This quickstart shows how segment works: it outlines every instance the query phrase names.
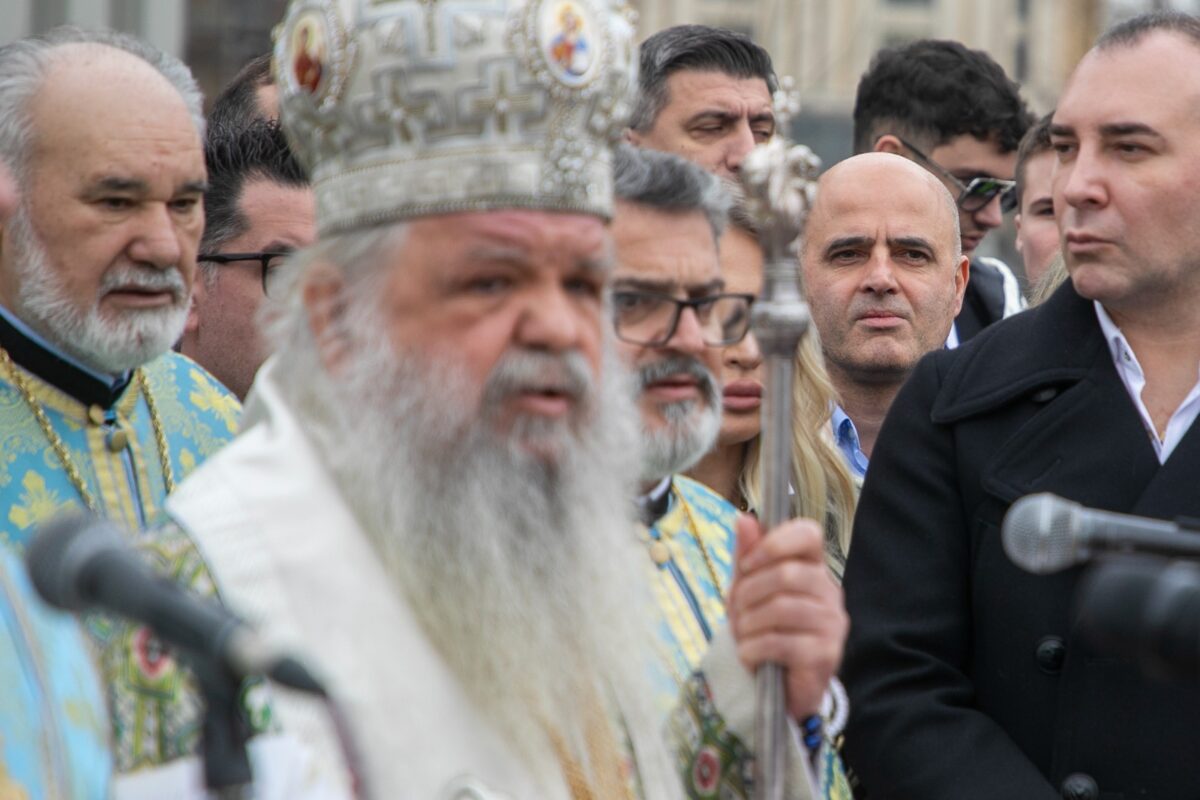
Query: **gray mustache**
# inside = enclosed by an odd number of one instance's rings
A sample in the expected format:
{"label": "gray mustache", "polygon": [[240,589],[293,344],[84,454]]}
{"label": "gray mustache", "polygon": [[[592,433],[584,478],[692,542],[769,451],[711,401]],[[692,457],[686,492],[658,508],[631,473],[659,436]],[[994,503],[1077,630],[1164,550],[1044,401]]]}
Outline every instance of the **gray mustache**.
{"label": "gray mustache", "polygon": [[719,398],[720,391],[716,379],[708,369],[697,358],[681,355],[672,355],[658,361],[642,365],[637,371],[638,390],[642,391],[652,384],[671,376],[683,374],[696,379],[702,394],[709,398]]}
{"label": "gray mustache", "polygon": [[100,288],[102,294],[116,289],[132,287],[152,292],[169,291],[177,298],[185,296],[187,288],[179,269],[175,266],[164,270],[147,267],[134,266],[110,270],[102,278]]}
{"label": "gray mustache", "polygon": [[484,388],[484,403],[499,401],[514,393],[532,390],[551,390],[565,395],[574,400],[580,400],[590,395],[593,389],[594,382],[586,361],[580,353],[553,354],[534,351],[515,351],[503,359],[493,370]]}

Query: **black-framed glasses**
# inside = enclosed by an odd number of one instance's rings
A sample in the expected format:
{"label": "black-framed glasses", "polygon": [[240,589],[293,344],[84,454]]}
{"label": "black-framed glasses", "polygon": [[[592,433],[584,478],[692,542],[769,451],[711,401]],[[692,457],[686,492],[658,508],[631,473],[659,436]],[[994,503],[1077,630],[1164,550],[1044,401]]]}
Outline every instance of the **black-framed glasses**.
{"label": "black-framed glasses", "polygon": [[965,183],[910,143],[897,137],[903,146],[910,150],[920,161],[951,182],[959,192],[956,202],[961,209],[969,213],[979,211],[985,207],[999,195],[1001,210],[1005,213],[1015,210],[1017,205],[1016,181],[982,176],[976,177]]}
{"label": "black-framed glasses", "polygon": [[709,346],[727,346],[739,342],[749,330],[751,307],[755,298],[752,294],[725,293],[690,299],[680,299],[660,292],[633,290],[618,290],[613,293],[613,309],[615,329],[618,338],[629,343],[654,347],[663,346],[674,336],[684,309],[691,308],[700,326],[704,343]]}
{"label": "black-framed glasses", "polygon": [[266,296],[273,297],[277,290],[277,280],[275,276],[279,268],[287,257],[291,255],[291,251],[259,251],[261,252],[200,254],[197,261],[224,264],[249,261],[256,261],[260,264],[262,288]]}

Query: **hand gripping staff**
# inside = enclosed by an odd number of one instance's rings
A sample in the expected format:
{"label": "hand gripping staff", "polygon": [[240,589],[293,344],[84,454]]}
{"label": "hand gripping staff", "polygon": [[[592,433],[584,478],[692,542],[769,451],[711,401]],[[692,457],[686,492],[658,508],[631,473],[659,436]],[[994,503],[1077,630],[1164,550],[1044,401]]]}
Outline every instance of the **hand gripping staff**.
{"label": "hand gripping staff", "polygon": [[[801,295],[798,255],[800,235],[815,198],[819,159],[804,145],[791,145],[786,137],[792,116],[800,110],[798,100],[787,77],[774,97],[778,134],[748,154],[739,172],[749,213],[758,226],[765,267],[762,295],[753,306],[751,325],[766,363],[766,382],[762,409],[761,450],[763,484],[762,523],[767,531],[790,519],[789,481],[791,477],[794,358],[811,319],[808,308]],[[765,663],[756,674],[755,797],[759,800],[783,800],[788,732],[783,666]]]}

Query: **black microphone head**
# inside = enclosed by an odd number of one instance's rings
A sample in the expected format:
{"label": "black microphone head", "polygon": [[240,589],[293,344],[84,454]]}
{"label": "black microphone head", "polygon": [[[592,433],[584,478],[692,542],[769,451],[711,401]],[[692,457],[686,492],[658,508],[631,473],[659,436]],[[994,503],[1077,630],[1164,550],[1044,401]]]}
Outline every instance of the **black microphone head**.
{"label": "black microphone head", "polygon": [[114,537],[106,524],[93,515],[79,512],[69,512],[57,516],[41,526],[27,549],[26,564],[32,582],[39,595],[50,605],[67,611],[79,611],[91,604],[83,586],[82,575],[91,559],[96,553],[113,547]]}
{"label": "black microphone head", "polygon": [[1005,552],[1014,563],[1026,571],[1038,574],[1047,574],[1063,570],[1078,563],[1083,555],[1076,534],[1080,505],[1047,492],[1021,497],[1011,506],[1002,523],[1002,541]]}

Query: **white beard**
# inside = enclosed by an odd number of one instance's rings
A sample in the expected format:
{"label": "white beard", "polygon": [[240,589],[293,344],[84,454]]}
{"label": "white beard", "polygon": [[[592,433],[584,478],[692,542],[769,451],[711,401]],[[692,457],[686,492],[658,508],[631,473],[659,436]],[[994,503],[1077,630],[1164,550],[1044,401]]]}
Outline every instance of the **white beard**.
{"label": "white beard", "polygon": [[[167,352],[183,333],[190,301],[190,291],[177,268],[161,269],[132,264],[110,267],[102,278],[98,296],[90,307],[81,308],[71,299],[63,281],[51,265],[44,245],[33,228],[26,209],[22,205],[6,227],[8,245],[14,250],[13,262],[18,278],[13,312],[59,348],[91,367],[105,373],[119,374],[142,365]],[[106,292],[118,286],[132,284],[156,291],[167,290],[173,294],[173,304],[164,308],[126,311],[113,320],[100,313],[99,300]]]}
{"label": "white beard", "polygon": [[[634,534],[632,480],[638,475],[637,418],[632,391],[609,346],[603,387],[589,387],[589,373],[581,356],[511,350],[490,378],[477,412],[465,398],[477,396],[450,352],[434,355],[398,354],[379,335],[385,327],[373,321],[353,327],[369,334],[342,376],[313,378],[309,396],[335,416],[313,431],[344,493],[371,537],[397,587],[414,610],[425,631],[473,699],[517,748],[544,765],[547,742],[542,716],[583,761],[587,706],[581,700],[588,688],[617,703],[634,740],[663,742],[648,677],[654,654],[645,556]],[[573,386],[579,397],[566,422],[527,418],[501,439],[489,414],[507,390],[547,379]],[[530,455],[520,442],[546,445],[559,456],[549,462]],[[497,374],[509,374],[509,389],[497,381]]]}

